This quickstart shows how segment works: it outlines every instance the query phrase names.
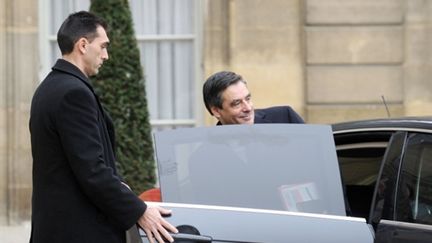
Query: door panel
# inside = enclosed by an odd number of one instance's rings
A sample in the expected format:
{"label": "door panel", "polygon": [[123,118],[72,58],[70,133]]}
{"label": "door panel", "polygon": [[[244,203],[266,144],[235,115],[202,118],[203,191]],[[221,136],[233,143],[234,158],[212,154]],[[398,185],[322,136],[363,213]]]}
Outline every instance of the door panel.
{"label": "door panel", "polygon": [[[371,229],[366,223],[364,219],[348,217],[323,215],[270,210],[261,210],[241,208],[224,207],[163,203],[159,203],[162,207],[172,209],[173,213],[167,220],[175,226],[184,225],[193,226],[203,238],[200,238],[204,241],[188,241],[191,242],[204,242],[210,238],[214,242],[264,242],[281,243],[292,242],[301,243],[311,242],[330,243],[339,242],[362,243],[373,242],[373,235]],[[142,233],[144,242],[147,242],[143,232]]]}
{"label": "door panel", "polygon": [[386,220],[381,220],[376,233],[376,237],[375,242],[384,243],[421,243],[432,242],[432,226],[425,225],[419,224],[408,223]]}

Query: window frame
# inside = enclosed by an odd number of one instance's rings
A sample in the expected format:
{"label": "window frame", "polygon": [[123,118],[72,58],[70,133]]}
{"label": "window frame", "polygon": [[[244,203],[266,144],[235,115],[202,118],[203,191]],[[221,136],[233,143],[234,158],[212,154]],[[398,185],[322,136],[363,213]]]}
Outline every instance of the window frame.
{"label": "window frame", "polygon": [[[202,79],[203,75],[203,32],[204,10],[204,5],[203,1],[197,0],[193,0],[195,5],[194,10],[194,34],[186,35],[136,35],[138,43],[145,41],[153,41],[192,40],[194,59],[193,73],[194,81],[193,85],[195,86],[194,92],[189,94],[189,95],[193,96],[192,107],[194,117],[191,119],[150,119],[150,123],[153,129],[156,130],[167,128],[184,127],[192,127],[204,124],[204,111],[202,108],[202,98],[201,87],[203,83]],[[51,43],[56,40],[56,36],[50,34],[50,26],[51,28],[50,17],[53,16],[49,12],[51,8],[50,4],[50,0],[38,0],[39,26],[39,65],[40,67],[38,75],[41,82],[50,71],[52,66],[51,59],[53,53],[51,47]],[[142,60],[142,64],[144,67],[144,63]]]}

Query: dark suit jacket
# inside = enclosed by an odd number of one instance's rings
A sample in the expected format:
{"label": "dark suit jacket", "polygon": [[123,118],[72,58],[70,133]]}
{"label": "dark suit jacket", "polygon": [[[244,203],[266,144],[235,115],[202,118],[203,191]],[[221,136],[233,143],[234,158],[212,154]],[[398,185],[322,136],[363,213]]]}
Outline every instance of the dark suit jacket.
{"label": "dark suit jacket", "polygon": [[122,183],[115,166],[114,143],[114,132],[112,122],[108,115],[104,111],[87,78],[77,67],[64,60],[59,59],[50,73],[37,89],[32,100],[30,122],[33,163],[32,231],[30,242],[38,243],[75,242],[79,243],[92,242],[125,242],[125,231],[134,225],[146,209],[145,203],[126,187]]}
{"label": "dark suit jacket", "polygon": [[276,107],[271,107],[263,109],[256,109],[255,112],[254,124],[265,123],[304,123],[304,120],[289,106],[274,106]]}
{"label": "dark suit jacket", "polygon": [[[304,123],[304,120],[289,106],[274,106],[276,107],[271,107],[263,109],[255,109],[255,115],[254,122],[255,124],[266,123]],[[218,121],[217,125],[221,125],[220,121],[219,123]]]}

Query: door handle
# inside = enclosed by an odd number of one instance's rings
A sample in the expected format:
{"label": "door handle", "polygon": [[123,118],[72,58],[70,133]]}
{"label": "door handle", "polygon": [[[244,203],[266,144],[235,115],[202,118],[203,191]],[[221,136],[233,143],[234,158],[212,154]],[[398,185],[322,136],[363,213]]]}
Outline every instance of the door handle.
{"label": "door handle", "polygon": [[182,233],[178,233],[176,234],[172,234],[170,235],[174,238],[175,242],[186,242],[190,243],[201,242],[212,242],[212,238],[208,236],[197,235]]}
{"label": "door handle", "polygon": [[191,225],[180,225],[176,227],[178,229],[179,233],[173,234],[170,235],[174,238],[175,242],[184,243],[189,243],[208,242],[212,242],[212,238],[208,236],[204,236],[200,234],[199,230],[195,227]]}

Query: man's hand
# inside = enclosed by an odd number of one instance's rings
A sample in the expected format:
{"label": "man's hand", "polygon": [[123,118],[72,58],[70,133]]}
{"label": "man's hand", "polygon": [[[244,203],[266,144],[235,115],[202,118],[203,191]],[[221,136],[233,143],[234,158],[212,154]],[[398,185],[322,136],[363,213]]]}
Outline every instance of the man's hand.
{"label": "man's hand", "polygon": [[154,238],[160,243],[164,242],[162,236],[169,241],[172,242],[175,241],[169,233],[168,230],[174,233],[178,233],[178,230],[162,217],[162,214],[170,214],[172,210],[168,210],[157,206],[151,206],[149,205],[143,215],[139,218],[138,223],[140,227],[144,230],[148,238],[151,243],[155,243]]}

